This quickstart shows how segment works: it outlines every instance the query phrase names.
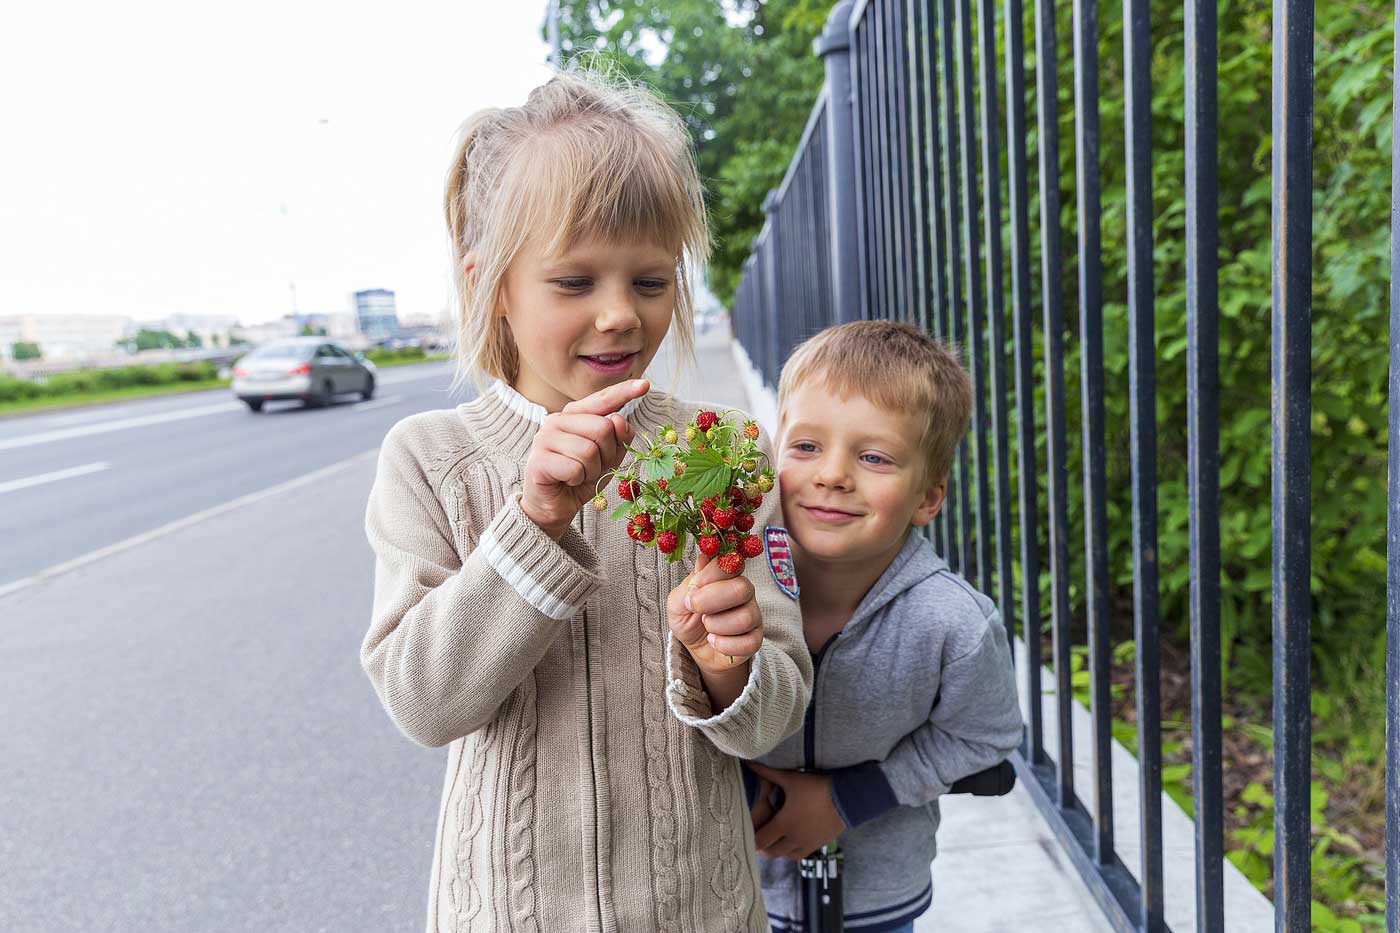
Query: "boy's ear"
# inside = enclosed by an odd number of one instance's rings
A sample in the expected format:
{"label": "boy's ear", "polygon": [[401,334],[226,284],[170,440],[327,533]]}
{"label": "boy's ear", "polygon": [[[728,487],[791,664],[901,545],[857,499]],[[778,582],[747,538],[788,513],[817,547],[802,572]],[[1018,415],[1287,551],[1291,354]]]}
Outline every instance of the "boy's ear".
{"label": "boy's ear", "polygon": [[925,495],[916,508],[911,521],[914,526],[926,526],[939,514],[946,497],[946,480],[927,489]]}

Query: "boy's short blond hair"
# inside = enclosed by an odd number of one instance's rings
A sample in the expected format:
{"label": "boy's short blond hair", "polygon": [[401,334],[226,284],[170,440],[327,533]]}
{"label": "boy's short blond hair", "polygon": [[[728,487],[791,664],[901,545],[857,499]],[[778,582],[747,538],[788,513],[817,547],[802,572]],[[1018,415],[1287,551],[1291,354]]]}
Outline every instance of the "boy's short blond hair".
{"label": "boy's short blond hair", "polygon": [[932,338],[910,324],[885,321],[857,321],[828,328],[799,345],[782,368],[778,390],[780,411],[798,387],[818,382],[843,399],[856,394],[889,411],[923,413],[924,420],[920,445],[925,465],[924,482],[931,486],[946,482],[955,450],[969,428],[973,396],[971,381],[954,347]]}

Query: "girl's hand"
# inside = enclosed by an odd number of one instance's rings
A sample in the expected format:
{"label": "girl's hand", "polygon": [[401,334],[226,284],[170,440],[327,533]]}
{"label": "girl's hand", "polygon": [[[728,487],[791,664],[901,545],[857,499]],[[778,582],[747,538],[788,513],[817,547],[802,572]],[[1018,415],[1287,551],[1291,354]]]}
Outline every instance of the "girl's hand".
{"label": "girl's hand", "polygon": [[757,652],[763,641],[762,617],[756,601],[753,584],[744,576],[725,574],[716,561],[701,553],[694,572],[672,591],[667,602],[668,622],[674,635],[688,650],[713,694],[712,677],[727,680],[737,679],[741,689],[747,678],[747,660]]}
{"label": "girl's hand", "polygon": [[524,514],[555,540],[561,537],[584,504],[593,498],[598,480],[620,463],[633,436],[632,429],[617,411],[630,400],[641,397],[650,389],[648,380],[630,380],[609,387],[567,405],[559,412],[548,415],[534,439],[527,459],[520,505]]}

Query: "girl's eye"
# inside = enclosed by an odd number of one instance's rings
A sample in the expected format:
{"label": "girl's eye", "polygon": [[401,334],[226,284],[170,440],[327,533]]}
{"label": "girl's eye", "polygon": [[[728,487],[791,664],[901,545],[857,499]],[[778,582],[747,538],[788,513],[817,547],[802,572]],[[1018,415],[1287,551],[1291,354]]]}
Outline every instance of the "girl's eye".
{"label": "girl's eye", "polygon": [[565,278],[554,280],[557,285],[566,290],[581,290],[588,287],[592,284],[590,279],[582,278]]}
{"label": "girl's eye", "polygon": [[635,282],[636,286],[645,293],[650,294],[658,294],[665,290],[667,284],[664,280],[652,279],[640,279]]}

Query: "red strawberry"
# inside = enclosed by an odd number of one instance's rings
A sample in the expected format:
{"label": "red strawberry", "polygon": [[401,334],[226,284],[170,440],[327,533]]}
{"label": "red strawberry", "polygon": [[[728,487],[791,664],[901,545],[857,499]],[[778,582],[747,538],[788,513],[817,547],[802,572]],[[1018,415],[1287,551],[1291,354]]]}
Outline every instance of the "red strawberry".
{"label": "red strawberry", "polygon": [[663,491],[667,489],[668,485],[668,481],[665,479],[657,480],[657,486]]}
{"label": "red strawberry", "polygon": [[717,423],[718,417],[713,411],[703,410],[698,412],[695,419],[695,423],[698,429],[702,431],[707,431]]}
{"label": "red strawberry", "polygon": [[719,537],[712,535],[702,535],[698,540],[698,546],[701,552],[707,556],[712,557],[716,556],[719,552],[721,545]]}
{"label": "red strawberry", "polygon": [[727,531],[723,536],[724,542],[730,550],[736,550],[740,547],[741,536],[738,532],[732,531]]}
{"label": "red strawberry", "polygon": [[637,539],[643,543],[649,543],[655,538],[656,534],[654,528],[650,525],[639,530],[637,534]]}
{"label": "red strawberry", "polygon": [[711,519],[716,526],[722,529],[728,529],[733,525],[736,515],[735,511],[731,508],[718,508],[714,510]]}
{"label": "red strawberry", "polygon": [[707,521],[713,521],[714,514],[716,510],[715,498],[713,496],[704,498],[700,506],[700,511]]}
{"label": "red strawberry", "polygon": [[745,558],[754,558],[763,552],[763,544],[757,536],[753,535],[749,535],[740,542],[739,551]]}
{"label": "red strawberry", "polygon": [[745,493],[743,487],[735,483],[727,492],[730,502],[736,505],[742,504],[745,498]]}
{"label": "red strawberry", "polygon": [[746,532],[750,531],[754,524],[754,516],[750,513],[740,513],[735,520],[735,526],[739,531]]}
{"label": "red strawberry", "polygon": [[759,429],[755,422],[751,421],[747,421],[744,426],[743,435],[746,439],[753,440],[757,440],[760,434]]}
{"label": "red strawberry", "polygon": [[718,563],[722,571],[727,574],[734,575],[741,572],[745,561],[743,555],[738,552],[732,552],[721,555],[718,559]]}
{"label": "red strawberry", "polygon": [[626,532],[628,536],[634,540],[639,540],[637,528],[635,527],[633,523],[629,522],[626,526]]}
{"label": "red strawberry", "polygon": [[622,480],[618,482],[617,490],[619,495],[625,500],[632,501],[636,496],[640,494],[640,484],[636,481]]}
{"label": "red strawberry", "polygon": [[760,493],[759,495],[747,498],[748,506],[752,509],[757,509],[762,505],[763,499],[763,495]]}
{"label": "red strawberry", "polygon": [[676,549],[678,542],[678,535],[673,531],[664,531],[657,537],[656,541],[658,549],[664,554],[670,554]]}
{"label": "red strawberry", "polygon": [[655,531],[651,517],[648,513],[640,513],[632,517],[628,527],[633,529],[639,533],[645,530],[650,530]]}

